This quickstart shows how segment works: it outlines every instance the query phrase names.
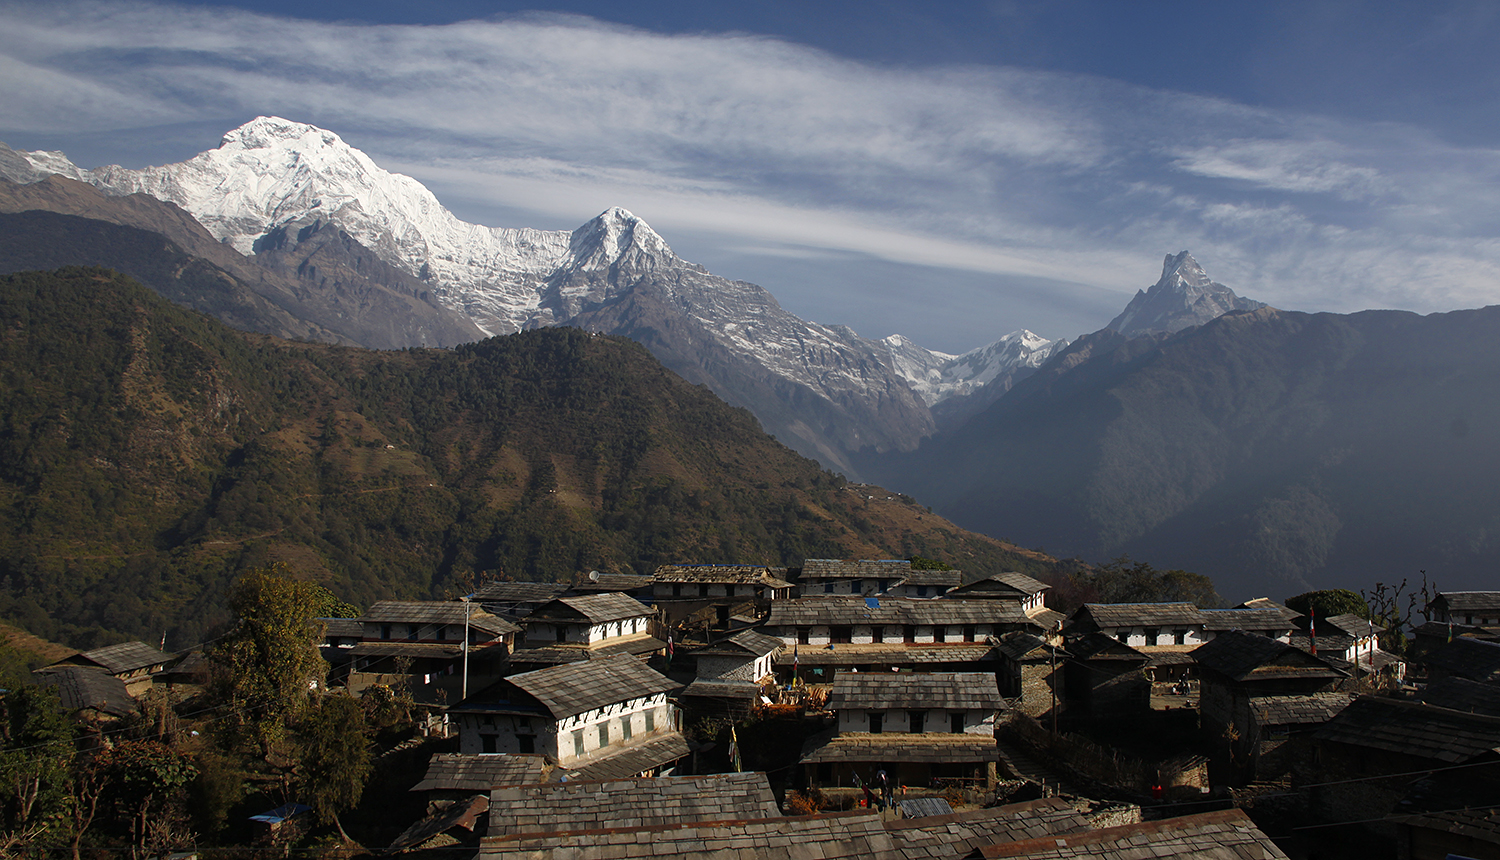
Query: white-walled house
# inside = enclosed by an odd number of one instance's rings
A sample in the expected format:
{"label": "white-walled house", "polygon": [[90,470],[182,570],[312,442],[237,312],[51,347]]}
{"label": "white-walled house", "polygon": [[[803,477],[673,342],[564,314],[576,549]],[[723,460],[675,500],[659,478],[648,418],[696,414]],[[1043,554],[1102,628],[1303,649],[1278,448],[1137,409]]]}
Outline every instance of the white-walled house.
{"label": "white-walled house", "polygon": [[762,684],[774,683],[773,672],[775,658],[785,647],[781,639],[753,630],[744,630],[692,653],[696,661],[696,678],[679,696],[685,709],[692,713],[700,712],[711,713],[726,712],[736,714],[745,712],[759,700]]}
{"label": "white-walled house", "polygon": [[1189,648],[1204,644],[1209,638],[1203,613],[1191,602],[1169,602],[1165,603],[1086,604],[1074,611],[1066,623],[1065,631],[1069,638],[1098,632],[1132,648],[1145,650],[1170,647]]}
{"label": "white-walled house", "polygon": [[678,724],[677,710],[666,695],[678,685],[628,654],[565,664],[511,676],[449,709],[459,725],[461,753],[545,754],[564,771],[582,773],[581,778],[612,778],[647,773],[685,756],[688,751]]}
{"label": "white-walled house", "polygon": [[536,608],[522,620],[524,632],[519,645],[512,657],[512,665],[519,667],[540,667],[590,659],[602,655],[625,654],[644,657],[663,651],[667,643],[655,635],[657,629],[653,609],[622,593],[605,593],[556,598]]}
{"label": "white-walled house", "polygon": [[452,701],[462,696],[467,671],[467,689],[474,690],[500,677],[505,671],[511,645],[519,628],[507,620],[490,614],[474,604],[457,601],[379,601],[357,620],[363,630],[361,640],[347,652],[352,656],[346,685],[355,693],[373,684],[408,683],[413,694],[421,702]]}
{"label": "white-walled house", "polygon": [[884,673],[846,673],[836,680],[827,705],[836,715],[836,734],[810,739],[801,758],[811,784],[851,784],[855,774],[868,783],[882,769],[892,784],[930,785],[934,779],[960,779],[982,785],[993,783],[998,755],[994,737],[996,716],[1004,706],[993,674],[984,672]]}

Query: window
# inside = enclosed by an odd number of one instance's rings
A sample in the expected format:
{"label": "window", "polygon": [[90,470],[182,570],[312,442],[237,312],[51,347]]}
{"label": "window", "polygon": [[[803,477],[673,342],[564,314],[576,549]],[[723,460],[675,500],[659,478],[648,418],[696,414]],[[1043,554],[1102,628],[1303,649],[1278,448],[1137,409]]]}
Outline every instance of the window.
{"label": "window", "polygon": [[850,643],[852,638],[852,628],[848,626],[830,627],[830,638],[832,643]]}
{"label": "window", "polygon": [[940,624],[933,627],[933,641],[937,643],[942,643],[946,642],[946,628]]}
{"label": "window", "polygon": [[566,639],[566,629],[563,625],[559,624],[554,627],[555,633],[555,638],[557,642],[564,642]]}
{"label": "window", "polygon": [[672,597],[680,597],[681,595],[682,587],[680,583],[678,584],[672,584]]}
{"label": "window", "polygon": [[709,584],[699,584],[699,597],[709,597]]}
{"label": "window", "polygon": [[911,711],[909,714],[909,733],[921,733],[925,731],[925,721],[926,711]]}
{"label": "window", "polygon": [[868,729],[870,733],[875,734],[882,733],[883,725],[883,713],[879,712],[870,712],[868,715]]}
{"label": "window", "polygon": [[622,729],[621,733],[623,741],[628,741],[632,738],[631,719],[629,715],[621,717],[621,725]]}
{"label": "window", "polygon": [[535,751],[535,736],[531,735],[520,735],[518,738],[519,752],[523,754],[533,754]]}
{"label": "window", "polygon": [[859,580],[850,581],[850,593],[856,595],[861,593],[861,584]]}
{"label": "window", "polygon": [[1145,636],[1145,644],[1148,646],[1154,646],[1158,644],[1159,628],[1149,627],[1144,630]]}
{"label": "window", "polygon": [[973,625],[966,625],[963,630],[963,642],[974,642],[976,635],[976,627]]}
{"label": "window", "polygon": [[879,644],[884,641],[884,627],[872,627],[872,643]]}
{"label": "window", "polygon": [[956,713],[950,713],[950,733],[963,733],[965,729],[965,714],[961,712]]}
{"label": "window", "polygon": [[572,733],[574,753],[575,757],[582,757],[585,751],[583,733],[580,729]]}
{"label": "window", "polygon": [[927,597],[927,586],[917,586],[917,597]]}
{"label": "window", "polygon": [[418,640],[419,626],[415,624],[407,624],[407,640]]}
{"label": "window", "polygon": [[797,628],[797,640],[798,644],[809,644],[810,640],[810,629],[805,627]]}
{"label": "window", "polygon": [[834,591],[834,583],[830,581],[824,583],[824,594],[832,594]]}
{"label": "window", "polygon": [[915,626],[911,625],[903,625],[903,641],[907,643],[915,643]]}
{"label": "window", "polygon": [[647,709],[644,714],[645,730],[648,734],[655,731],[654,709]]}
{"label": "window", "polygon": [[609,731],[607,723],[601,723],[598,728],[598,735],[599,745],[601,748],[609,745]]}
{"label": "window", "polygon": [[1179,645],[1185,645],[1188,631],[1185,629],[1175,629],[1173,632],[1174,644]]}
{"label": "window", "polygon": [[481,741],[481,753],[497,753],[496,736],[492,735],[482,735],[480,739]]}
{"label": "window", "polygon": [[380,624],[380,638],[384,640],[388,640],[392,638],[392,624]]}

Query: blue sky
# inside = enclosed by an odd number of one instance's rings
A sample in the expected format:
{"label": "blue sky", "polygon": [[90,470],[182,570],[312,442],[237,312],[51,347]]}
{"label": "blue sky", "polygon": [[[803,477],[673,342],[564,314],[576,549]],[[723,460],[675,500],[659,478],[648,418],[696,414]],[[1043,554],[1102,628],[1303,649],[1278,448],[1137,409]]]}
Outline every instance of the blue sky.
{"label": "blue sky", "polygon": [[1159,275],[1162,256],[1188,248],[1218,281],[1281,308],[1345,312],[1378,306],[1432,312],[1500,302],[1499,63],[1500,3],[1228,2],[843,2],[429,3],[373,2],[175,4],[68,1],[0,4],[0,139],[19,149],[61,149],[83,167],[176,162],[215,145],[223,131],[266,113],[331,128],[387,168],[419,178],[461,217],[489,225],[570,229],[615,204],[648,220],[681,255],[725,276],[761,283],[797,314],[878,337],[898,332],[930,347],[957,353],[1024,326],[1052,338],[1098,329]]}

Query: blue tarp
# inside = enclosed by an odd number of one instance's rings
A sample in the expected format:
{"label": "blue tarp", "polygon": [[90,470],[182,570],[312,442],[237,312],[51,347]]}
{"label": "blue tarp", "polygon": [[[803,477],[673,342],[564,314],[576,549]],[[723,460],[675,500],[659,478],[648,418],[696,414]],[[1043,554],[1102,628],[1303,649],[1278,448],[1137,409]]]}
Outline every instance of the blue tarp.
{"label": "blue tarp", "polygon": [[249,820],[269,824],[280,824],[300,814],[311,811],[313,807],[298,803],[290,803],[261,814],[250,816]]}

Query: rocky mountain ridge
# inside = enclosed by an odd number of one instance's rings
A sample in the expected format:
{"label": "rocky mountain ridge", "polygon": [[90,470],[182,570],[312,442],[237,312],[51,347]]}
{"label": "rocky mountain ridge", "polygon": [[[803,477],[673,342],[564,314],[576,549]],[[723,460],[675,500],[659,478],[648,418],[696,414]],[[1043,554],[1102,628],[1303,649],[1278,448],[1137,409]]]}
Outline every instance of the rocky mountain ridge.
{"label": "rocky mountain ridge", "polygon": [[387,172],[332,132],[274,117],[260,117],[225,135],[219,146],[179,164],[133,170],[112,166],[83,171],[59,153],[0,152],[0,175],[22,183],[55,173],[89,183],[114,196],[145,194],[176,205],[196,218],[212,236],[252,259],[284,257],[288,235],[304,236],[309,225],[333,224],[359,245],[430,289],[416,292],[466,316],[486,334],[564,324],[637,337],[683,377],[710,385],[724,400],[753,409],[770,433],[830,466],[852,473],[850,454],[862,450],[909,450],[938,427],[932,408],[950,398],[966,398],[996,381],[998,392],[1045,360],[1055,345],[1026,331],[957,357],[926,350],[901,338],[889,342],[867,339],[847,328],[804,321],[780,307],[771,294],[754,284],[722,278],[678,257],[648,224],[622,208],[611,208],[572,232],[492,228],[461,222],[415,179]]}

